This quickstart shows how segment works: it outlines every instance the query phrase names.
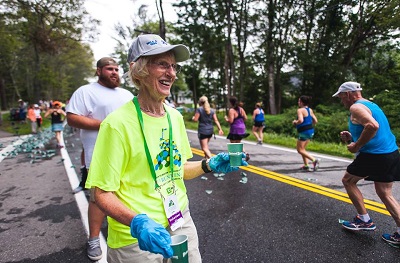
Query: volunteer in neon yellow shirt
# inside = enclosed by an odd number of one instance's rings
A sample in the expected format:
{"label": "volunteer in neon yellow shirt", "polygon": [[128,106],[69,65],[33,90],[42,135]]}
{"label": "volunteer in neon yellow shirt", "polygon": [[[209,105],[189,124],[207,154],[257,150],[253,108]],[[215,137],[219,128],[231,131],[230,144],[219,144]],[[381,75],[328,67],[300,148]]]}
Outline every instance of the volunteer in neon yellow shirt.
{"label": "volunteer in neon yellow shirt", "polygon": [[[139,214],[144,213],[165,227],[169,224],[165,214],[163,204],[159,192],[154,191],[155,183],[150,173],[145,151],[143,138],[134,104],[131,102],[126,104],[106,118],[100,129],[103,136],[97,138],[94,157],[92,161],[89,184],[95,184],[99,188],[105,191],[113,192],[129,209],[133,210]],[[159,118],[153,117],[142,113],[144,124],[144,132],[156,174],[161,187],[162,182],[170,183],[169,169],[168,143],[168,124],[166,115]],[[185,186],[182,179],[183,175],[183,165],[192,155],[181,114],[177,111],[166,107],[170,114],[174,135],[174,144],[177,148],[173,157],[178,161],[174,166],[174,173],[176,192],[181,211],[187,207],[188,203]],[[129,245],[133,242],[130,232],[130,228],[110,218],[109,227],[118,233],[118,237],[114,236],[112,232],[108,234],[108,245],[113,248]],[[97,175],[95,183],[93,175]]]}
{"label": "volunteer in neon yellow shirt", "polygon": [[[188,236],[188,256],[191,262],[201,262],[201,257],[199,252],[197,231],[190,215],[186,190],[183,179],[192,179],[206,172],[214,171],[227,173],[239,169],[230,166],[228,153],[222,153],[201,161],[188,161],[192,155],[182,116],[178,111],[165,105],[162,100],[169,95],[172,85],[181,67],[175,63],[187,60],[189,56],[189,49],[183,45],[170,45],[156,35],[142,35],[135,39],[129,51],[130,75],[132,81],[138,89],[138,96],[112,113],[102,122],[96,142],[86,187],[95,189],[95,202],[108,216],[108,262],[162,262],[164,258],[171,258],[173,254],[170,235],[178,235],[183,234]],[[248,165],[243,159],[242,165]]]}

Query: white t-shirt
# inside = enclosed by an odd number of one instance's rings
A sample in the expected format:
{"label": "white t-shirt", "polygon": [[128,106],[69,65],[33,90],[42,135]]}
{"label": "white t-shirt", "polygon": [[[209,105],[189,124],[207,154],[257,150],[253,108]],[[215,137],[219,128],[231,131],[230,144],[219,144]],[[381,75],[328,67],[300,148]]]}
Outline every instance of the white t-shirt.
{"label": "white t-shirt", "polygon": [[41,118],[41,110],[39,109],[34,109],[35,114],[36,118]]}
{"label": "white t-shirt", "polygon": [[[103,121],[107,115],[126,103],[132,100],[134,96],[131,92],[125,89],[117,87],[118,88],[108,88],[103,86],[96,82],[81,87],[74,92],[66,108],[66,111],[75,114]],[[94,147],[98,133],[98,130],[90,130],[80,129],[80,135],[85,153],[85,166],[89,169],[92,157]]]}

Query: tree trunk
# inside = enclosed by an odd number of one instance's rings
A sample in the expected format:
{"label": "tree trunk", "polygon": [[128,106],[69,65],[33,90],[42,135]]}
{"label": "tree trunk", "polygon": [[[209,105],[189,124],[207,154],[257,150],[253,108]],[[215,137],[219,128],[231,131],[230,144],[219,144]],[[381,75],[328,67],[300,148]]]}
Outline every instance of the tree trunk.
{"label": "tree trunk", "polygon": [[159,20],[159,34],[165,41],[166,39],[166,34],[165,21],[162,4],[162,0],[156,0],[157,12],[158,12]]}
{"label": "tree trunk", "polygon": [[268,68],[268,82],[269,96],[270,114],[275,115],[277,114],[277,111],[275,101],[276,97],[275,93],[274,76],[274,67],[273,63],[269,63]]}
{"label": "tree trunk", "polygon": [[[230,63],[229,62],[229,57],[228,52],[229,46],[227,42],[225,49],[225,58],[224,62],[225,80],[225,86],[227,93],[227,99],[228,97],[233,95],[231,91],[230,75],[229,68]],[[229,108],[228,102],[229,104],[229,100],[227,100],[227,104]]]}
{"label": "tree trunk", "polygon": [[[305,20],[306,25],[308,24],[308,27],[306,26],[306,32],[305,31],[306,37],[305,46],[305,50],[304,52],[306,56],[309,56],[311,41],[311,36],[313,29],[314,18],[315,10],[315,1],[313,0],[311,3],[311,7],[309,11],[310,15],[304,19],[309,19],[308,23]],[[303,68],[304,75],[302,81],[302,92],[304,92],[304,89],[309,86],[310,78],[307,73],[309,73],[311,68],[309,60],[306,60],[306,63],[304,63]]]}
{"label": "tree trunk", "polygon": [[8,106],[6,102],[5,86],[5,82],[4,78],[1,78],[0,81],[0,98],[1,110],[7,110],[8,108]]}
{"label": "tree trunk", "polygon": [[270,0],[268,6],[268,24],[267,47],[267,67],[268,83],[269,105],[270,110],[270,114],[275,115],[277,114],[276,103],[275,105],[276,100],[274,80],[275,80],[275,69],[274,62],[275,64],[274,55],[274,31],[275,23],[274,25],[275,8],[275,4],[273,0]]}
{"label": "tree trunk", "polygon": [[[196,103],[198,99],[197,97],[197,93],[196,78],[197,74],[194,74],[194,72],[193,73],[192,79],[193,83],[193,99],[195,110],[197,109],[197,103]],[[194,71],[194,69],[192,70]]]}
{"label": "tree trunk", "polygon": [[[227,34],[226,39],[227,37],[225,48],[225,59],[224,64],[225,76],[225,80],[227,92],[227,98],[229,98],[229,96],[234,96],[234,90],[232,90],[231,83],[231,60],[230,62],[231,57],[230,53],[231,49],[231,25],[230,10],[231,6],[230,4],[230,0],[226,0],[225,3],[226,12],[227,30]],[[228,103],[229,101],[228,99],[227,101],[227,106],[229,107]]]}
{"label": "tree trunk", "polygon": [[248,23],[248,0],[245,0],[241,2],[241,5],[239,17],[238,21],[236,18],[237,36],[238,42],[239,64],[239,70],[240,96],[240,100],[243,100],[244,88],[245,84],[246,72],[246,62],[244,53],[246,49],[248,30],[247,31]]}

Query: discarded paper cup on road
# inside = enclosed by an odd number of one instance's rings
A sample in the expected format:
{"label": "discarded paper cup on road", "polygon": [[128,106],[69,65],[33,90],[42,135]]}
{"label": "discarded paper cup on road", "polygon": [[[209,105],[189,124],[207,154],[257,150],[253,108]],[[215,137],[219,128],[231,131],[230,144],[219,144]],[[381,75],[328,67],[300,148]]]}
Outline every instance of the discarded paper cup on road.
{"label": "discarded paper cup on road", "polygon": [[173,235],[175,236],[171,236],[171,246],[173,250],[173,256],[171,259],[172,263],[189,263],[188,248],[188,236],[186,235]]}
{"label": "discarded paper cup on road", "polygon": [[230,164],[232,167],[236,167],[241,166],[242,162],[243,144],[244,143],[227,143],[228,150],[230,158]]}

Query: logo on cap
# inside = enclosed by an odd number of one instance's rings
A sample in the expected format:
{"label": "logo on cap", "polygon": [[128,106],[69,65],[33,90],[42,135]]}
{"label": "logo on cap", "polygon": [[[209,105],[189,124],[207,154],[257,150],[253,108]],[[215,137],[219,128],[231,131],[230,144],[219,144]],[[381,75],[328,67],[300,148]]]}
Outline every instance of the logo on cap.
{"label": "logo on cap", "polygon": [[154,41],[150,41],[145,44],[149,45],[153,46],[151,45],[157,45],[157,40],[152,40]]}

